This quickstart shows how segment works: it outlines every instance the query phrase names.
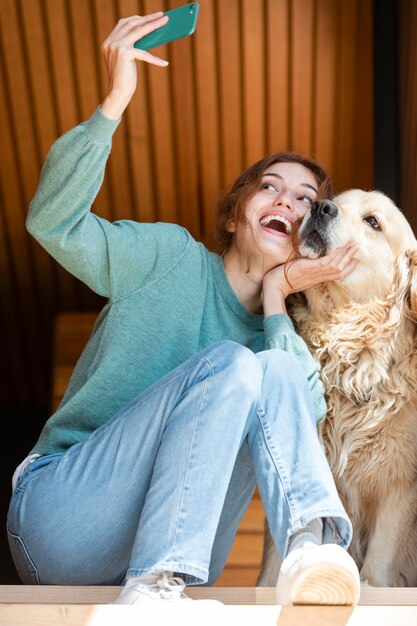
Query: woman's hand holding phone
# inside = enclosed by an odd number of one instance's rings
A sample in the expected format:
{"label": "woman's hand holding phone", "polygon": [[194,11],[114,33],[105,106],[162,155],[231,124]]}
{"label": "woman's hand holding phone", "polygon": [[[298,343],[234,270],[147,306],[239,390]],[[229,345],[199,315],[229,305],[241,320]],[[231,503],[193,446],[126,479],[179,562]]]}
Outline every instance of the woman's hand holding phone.
{"label": "woman's hand holding phone", "polygon": [[109,85],[108,92],[101,106],[102,113],[112,119],[117,119],[121,116],[131,99],[136,89],[137,83],[136,60],[140,60],[163,67],[168,65],[167,61],[153,55],[150,52],[133,47],[135,42],[167,23],[169,18],[162,13],[159,12],[145,16],[134,16],[126,18],[120,20],[102,45],[103,54],[109,77]]}

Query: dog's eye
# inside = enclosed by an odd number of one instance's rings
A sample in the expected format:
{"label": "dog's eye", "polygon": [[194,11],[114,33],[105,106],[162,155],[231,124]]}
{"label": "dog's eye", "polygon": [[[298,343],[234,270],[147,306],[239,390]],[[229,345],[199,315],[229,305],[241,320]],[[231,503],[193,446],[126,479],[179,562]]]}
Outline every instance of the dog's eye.
{"label": "dog's eye", "polygon": [[382,229],[381,228],[378,221],[375,217],[371,215],[372,216],[365,217],[364,220],[366,222],[374,229],[379,231]]}

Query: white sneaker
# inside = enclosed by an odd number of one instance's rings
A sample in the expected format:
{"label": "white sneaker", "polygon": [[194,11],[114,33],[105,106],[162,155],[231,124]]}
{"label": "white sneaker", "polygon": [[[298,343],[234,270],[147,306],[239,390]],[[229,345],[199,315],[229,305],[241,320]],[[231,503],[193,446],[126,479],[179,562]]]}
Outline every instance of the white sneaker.
{"label": "white sneaker", "polygon": [[284,560],[281,566],[277,584],[276,595],[277,603],[281,605],[301,604],[320,605],[355,605],[359,602],[360,590],[360,581],[359,572],[355,562],[345,549],[336,544],[324,544],[319,546],[308,542],[290,552]]}
{"label": "white sneaker", "polygon": [[[153,574],[139,578],[128,580],[117,598],[110,603],[117,604],[132,605],[151,602],[157,602],[165,604],[179,603],[193,603],[195,602],[184,593],[185,583],[181,578],[172,576],[171,573],[165,572],[157,574]],[[198,604],[202,603],[207,604],[223,606],[223,603],[215,600],[198,600]]]}

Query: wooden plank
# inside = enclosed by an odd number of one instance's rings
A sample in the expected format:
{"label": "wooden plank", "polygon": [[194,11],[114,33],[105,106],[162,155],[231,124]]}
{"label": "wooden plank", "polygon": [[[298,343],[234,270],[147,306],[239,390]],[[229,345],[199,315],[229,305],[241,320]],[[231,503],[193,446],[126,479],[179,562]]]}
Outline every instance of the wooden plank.
{"label": "wooden plank", "polygon": [[243,518],[239,527],[241,531],[248,532],[257,532],[263,535],[265,514],[263,506],[261,501],[257,498],[253,497],[251,502]]}
{"label": "wooden plank", "polygon": [[242,92],[244,111],[244,166],[247,167],[265,156],[265,138],[266,134],[265,121],[265,61],[264,20],[263,3],[243,0],[242,15],[242,74],[243,88]]}
{"label": "wooden plank", "polygon": [[193,626],[197,623],[206,626],[214,623],[218,626],[230,626],[230,624],[269,626],[345,626],[367,626],[372,623],[381,626],[391,626],[395,623],[404,626],[414,626],[417,619],[417,607],[357,607],[353,609],[349,607],[309,607],[249,606],[241,605],[218,607],[209,607],[205,604],[200,605],[185,606],[181,604],[159,607],[109,606],[28,605],[24,606],[15,605],[3,606],[0,610],[0,625],[5,626],[92,626],[110,626],[117,622],[127,626],[136,626],[139,618],[141,624],[169,624],[173,626]]}
{"label": "wooden plank", "polygon": [[66,7],[66,0],[45,0],[45,13],[50,53],[50,61],[56,107],[57,129],[57,134],[60,135],[72,128],[80,121],[77,110],[76,88],[71,48],[70,34],[68,26]]}
{"label": "wooden plank", "polygon": [[[149,92],[147,79],[146,64],[137,62],[137,75],[138,87],[124,115],[126,128],[127,142],[127,148],[129,156],[129,175],[133,201],[133,218],[140,222],[151,222],[156,220],[156,202],[153,173],[152,146],[151,147],[152,136],[150,122],[150,107]],[[119,0],[118,4],[119,8],[118,18],[124,18],[138,14],[139,10],[137,0]]]}
{"label": "wooden plank", "polygon": [[[79,121],[87,120],[94,112],[100,102],[99,79],[97,71],[97,58],[101,43],[94,37],[94,19],[91,2],[79,2],[75,0],[68,0],[68,25],[72,46],[72,61],[75,80]],[[94,210],[106,219],[113,220],[109,184],[106,176],[100,191],[94,204]]]}
{"label": "wooden plank", "polygon": [[[110,586],[58,586],[4,585],[0,585],[0,603],[29,604],[106,604],[115,598],[120,591],[120,587]],[[187,588],[187,593],[194,599],[214,598],[229,604],[246,605],[271,605],[275,604],[275,588],[271,587],[205,587],[197,586]],[[417,606],[417,588],[374,588],[365,586],[361,588],[360,606],[396,606]]]}
{"label": "wooden plank", "polygon": [[[157,200],[155,220],[178,223],[178,206],[176,188],[175,154],[173,130],[173,113],[171,103],[171,85],[172,75],[169,67],[160,67],[147,64],[145,69],[149,88],[149,92],[151,120],[151,142],[154,165],[154,176],[153,180],[155,195]],[[142,4],[145,14],[155,13],[161,9],[161,0],[145,0]],[[163,59],[170,60],[169,46],[165,45],[154,49],[151,53]]]}
{"label": "wooden plank", "polygon": [[219,104],[217,62],[217,27],[214,2],[210,0],[200,0],[200,14],[198,27],[196,31],[193,44],[195,68],[195,77],[197,93],[197,122],[198,144],[198,158],[201,165],[200,177],[201,191],[201,202],[203,214],[202,233],[205,242],[210,246],[213,241],[213,230],[215,219],[215,204],[221,185],[219,129]]}
{"label": "wooden plank", "polygon": [[290,122],[291,126],[291,149],[307,155],[312,154],[312,116],[313,94],[313,65],[314,61],[313,46],[314,18],[314,5],[313,0],[293,0],[291,4],[291,23],[292,27],[291,34],[291,103],[292,113]]}
{"label": "wooden plank", "polygon": [[[368,189],[372,188],[374,184],[374,130],[373,73],[373,42],[371,37],[373,16],[373,0],[361,0],[358,4],[358,12],[356,34],[356,40],[354,44],[355,51],[360,51],[355,58],[355,75],[356,83],[354,91],[355,96],[354,105],[354,141],[351,178],[359,188]],[[415,154],[412,161],[415,167]],[[415,170],[414,166],[413,179]]]}
{"label": "wooden plank", "polygon": [[221,187],[225,188],[231,185],[244,168],[243,150],[242,121],[243,110],[241,75],[241,33],[238,27],[241,17],[241,9],[239,0],[229,0],[225,2],[218,2],[217,24],[218,32],[218,72],[220,107],[219,105],[220,159],[221,166],[220,177]]}
{"label": "wooden plank", "polygon": [[54,340],[54,367],[58,367],[63,365],[73,367],[78,359],[85,346],[97,317],[97,313],[93,312],[87,312],[83,313],[63,313],[57,316],[55,321]]}
{"label": "wooden plank", "polygon": [[249,566],[242,567],[226,565],[224,570],[219,579],[215,582],[214,587],[255,587],[259,574],[259,567],[247,567]]}
{"label": "wooden plank", "polygon": [[[79,122],[75,94],[75,86],[66,10],[65,0],[46,0],[45,9],[45,27],[48,52],[48,61],[50,65],[50,78],[53,91],[50,104],[54,103],[54,135],[51,139],[51,142],[74,126]],[[58,264],[53,264],[56,277],[56,290],[62,309],[75,309],[77,305],[77,296],[79,289],[79,282]],[[43,142],[42,147],[43,151],[42,156],[43,160],[50,147]]]}
{"label": "wooden plank", "polygon": [[[109,159],[107,173],[111,206],[110,211],[111,219],[131,219],[133,215],[133,207],[127,158],[128,154],[126,148],[126,128],[123,120],[113,137],[111,158]],[[108,76],[101,48],[102,44],[116,25],[117,19],[113,0],[94,0],[93,6],[94,10],[94,20],[97,45],[96,55],[98,62],[98,73],[99,101],[102,102],[108,90]],[[120,183],[124,180],[124,184]]]}
{"label": "wooden plank", "polygon": [[337,42],[335,38],[327,36],[329,32],[335,32],[337,23],[337,0],[319,0],[317,7],[317,13],[315,41],[315,58],[316,62],[314,96],[314,132],[312,152],[319,162],[331,173],[334,162],[334,147],[337,140],[334,128],[335,111],[336,62]]}
{"label": "wooden plank", "polygon": [[[200,220],[200,214],[198,184],[199,169],[197,163],[197,132],[196,115],[195,78],[193,71],[193,59],[194,35],[177,41],[171,45],[171,65],[170,69],[172,90],[171,99],[173,110],[173,118],[175,142],[175,155],[176,177],[178,204],[178,222],[187,228],[196,239],[201,239],[202,232]],[[183,4],[183,0],[169,0],[167,9],[172,9]]]}
{"label": "wooden plank", "polygon": [[250,567],[250,568],[259,566],[261,562],[263,542],[263,533],[256,532],[252,533],[246,533],[238,532],[235,538],[232,549],[227,560],[227,564],[231,566],[241,566]]}
{"label": "wooden plank", "polygon": [[[52,144],[58,136],[54,90],[52,82],[51,66],[52,52],[50,47],[49,34],[42,7],[41,2],[37,1],[21,3],[21,8],[23,35],[27,52],[26,63],[29,84],[31,88],[31,104],[34,129],[33,135],[36,139],[36,146],[39,157],[38,163],[43,163]],[[57,282],[57,276],[65,283],[60,286],[65,292],[68,288],[72,297],[68,298],[74,307],[74,280],[66,272],[58,271],[58,264],[36,245],[34,249],[35,253],[36,287],[39,302],[43,307],[42,315],[44,319],[53,319],[53,300],[50,293],[51,285]]]}
{"label": "wooden plank", "polygon": [[289,149],[290,141],[290,93],[289,86],[290,32],[289,11],[288,2],[276,2],[276,0],[267,0],[266,35],[267,45],[266,54],[267,76],[267,139],[267,149],[268,154]]}
{"label": "wooden plank", "polygon": [[[336,91],[337,95],[335,117],[335,133],[336,139],[334,173],[337,190],[341,191],[349,187],[348,181],[352,180],[352,172],[354,155],[353,150],[354,133],[351,131],[354,127],[354,110],[355,60],[357,52],[351,44],[354,40],[357,27],[357,0],[340,0],[339,5],[338,27],[337,31],[338,47],[337,72],[337,82]],[[337,140],[343,137],[343,141]]]}
{"label": "wooden plank", "polygon": [[228,626],[232,624],[251,625],[255,622],[262,626],[275,626],[280,611],[279,607],[226,606],[216,605],[212,606],[184,603],[177,603],[167,606],[146,605],[141,607],[129,606],[53,606],[49,605],[21,606],[12,605],[1,607],[0,612],[0,624],[10,626],[24,625],[39,626],[112,626],[116,623],[126,626],[135,626],[139,623],[149,625],[193,626],[197,623],[206,626],[210,625],[214,622],[219,626]]}

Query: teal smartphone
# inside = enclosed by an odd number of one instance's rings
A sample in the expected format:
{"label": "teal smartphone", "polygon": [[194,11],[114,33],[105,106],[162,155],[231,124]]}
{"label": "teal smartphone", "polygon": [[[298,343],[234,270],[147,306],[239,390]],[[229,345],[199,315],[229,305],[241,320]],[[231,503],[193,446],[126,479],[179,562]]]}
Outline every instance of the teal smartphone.
{"label": "teal smartphone", "polygon": [[195,32],[199,10],[199,2],[192,2],[188,4],[166,12],[163,14],[168,16],[169,20],[165,25],[150,33],[134,43],[134,47],[139,49],[146,50],[153,48],[187,36]]}

